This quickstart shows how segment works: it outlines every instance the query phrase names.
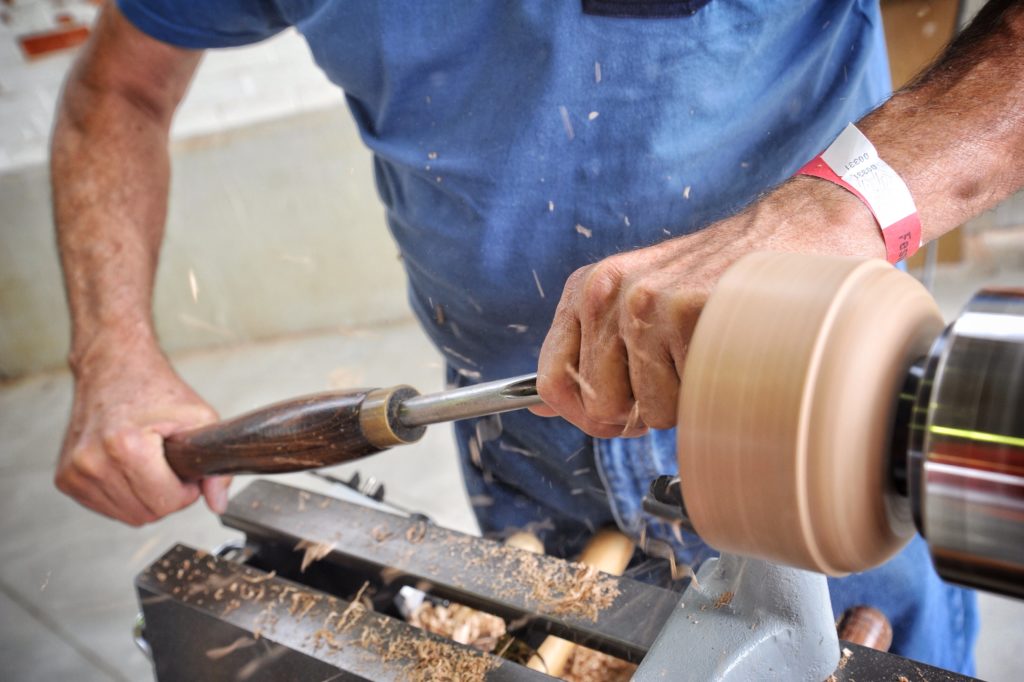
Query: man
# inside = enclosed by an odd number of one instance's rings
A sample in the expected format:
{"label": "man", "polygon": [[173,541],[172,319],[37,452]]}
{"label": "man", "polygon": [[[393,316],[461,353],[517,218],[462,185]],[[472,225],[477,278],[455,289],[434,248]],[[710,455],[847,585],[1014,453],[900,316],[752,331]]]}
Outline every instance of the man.
{"label": "man", "polygon": [[[675,406],[687,340],[701,306],[721,272],[744,253],[759,249],[885,257],[885,248],[872,214],[847,190],[815,178],[785,179],[887,95],[887,70],[878,6],[869,0],[778,2],[747,0],[417,3],[257,0],[194,3],[177,0],[123,0],[105,9],[92,39],[68,80],[55,131],[53,161],[56,220],[74,328],[70,362],[76,378],[74,407],[57,474],[57,486],[86,506],[131,524],[147,523],[192,503],[202,491],[214,511],[224,509],[227,481],[209,478],[199,487],[177,481],[162,457],[162,436],[214,420],[214,412],[176,376],[158,347],[150,319],[150,295],[168,195],[168,124],[200,58],[199,49],[255,42],[293,24],[306,36],[316,61],[345,94],[374,160],[379,191],[408,273],[412,305],[429,335],[446,355],[453,384],[492,379],[538,369],[544,416],[559,415],[573,424],[517,413],[455,426],[468,489],[495,502],[476,511],[485,533],[531,525],[541,531],[549,551],[571,555],[596,526],[614,522],[636,537],[647,523],[638,501],[653,476],[674,471]],[[1022,2],[993,1],[936,70],[857,124],[909,186],[930,241],[1022,186],[1024,35]],[[831,583],[836,612],[861,602],[881,608],[895,625],[894,651],[945,667],[970,672],[976,619],[972,596],[937,580],[920,539],[881,569]],[[666,529],[653,523],[647,533],[672,544],[680,557],[694,560],[701,548],[692,537],[681,547]],[[782,185],[736,215],[738,210],[778,183]]]}

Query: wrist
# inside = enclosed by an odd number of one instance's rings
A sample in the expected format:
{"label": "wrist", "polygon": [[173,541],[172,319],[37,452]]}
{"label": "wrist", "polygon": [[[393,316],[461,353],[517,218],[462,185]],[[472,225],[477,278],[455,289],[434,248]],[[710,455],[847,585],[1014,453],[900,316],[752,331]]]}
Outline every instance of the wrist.
{"label": "wrist", "polygon": [[71,349],[68,356],[68,365],[75,379],[79,380],[103,373],[110,368],[122,368],[128,363],[141,362],[147,364],[167,361],[157,341],[156,335],[151,323],[145,321],[132,324],[123,324],[87,332],[78,329],[74,331]]}
{"label": "wrist", "polygon": [[878,258],[886,258],[886,247],[880,229],[870,210],[854,195],[840,186],[812,177],[796,176],[777,188],[761,202],[767,215],[758,217],[757,223],[769,224],[770,235],[764,236],[753,235],[754,249],[844,255]]}

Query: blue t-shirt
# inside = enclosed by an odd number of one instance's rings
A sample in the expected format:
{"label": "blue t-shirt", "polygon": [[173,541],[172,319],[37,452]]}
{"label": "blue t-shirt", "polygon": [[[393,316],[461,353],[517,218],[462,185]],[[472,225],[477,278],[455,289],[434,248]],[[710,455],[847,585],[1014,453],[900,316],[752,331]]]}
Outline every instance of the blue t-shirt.
{"label": "blue t-shirt", "polygon": [[454,366],[470,378],[496,378],[532,371],[566,278],[575,269],[614,253],[689,233],[733,212],[788,176],[831,141],[842,127],[882,101],[890,91],[887,62],[877,0],[724,0],[646,4],[662,16],[635,18],[584,13],[583,8],[630,4],[572,0],[428,2],[309,0],[119,0],[123,13],[142,30],[161,40],[188,48],[232,46],[258,41],[292,25],[306,37],[317,63],[344,92],[366,144],[372,149],[379,192],[408,273],[411,303],[429,335]]}

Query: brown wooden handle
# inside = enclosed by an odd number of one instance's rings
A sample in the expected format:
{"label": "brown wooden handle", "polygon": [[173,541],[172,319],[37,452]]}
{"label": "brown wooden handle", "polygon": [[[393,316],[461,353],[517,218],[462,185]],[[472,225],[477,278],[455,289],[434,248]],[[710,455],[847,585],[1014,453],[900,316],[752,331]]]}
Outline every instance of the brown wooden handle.
{"label": "brown wooden handle", "polygon": [[367,439],[360,421],[361,406],[370,389],[360,389],[342,393],[324,393],[276,403],[232,419],[170,436],[164,440],[165,455],[171,467],[182,480],[189,481],[216,474],[255,473],[278,473],[327,466],[352,460],[383,450]]}
{"label": "brown wooden handle", "polygon": [[838,634],[840,639],[856,644],[881,651],[887,651],[891,645],[893,636],[892,626],[886,616],[877,609],[867,606],[854,606],[844,612],[838,624]]}

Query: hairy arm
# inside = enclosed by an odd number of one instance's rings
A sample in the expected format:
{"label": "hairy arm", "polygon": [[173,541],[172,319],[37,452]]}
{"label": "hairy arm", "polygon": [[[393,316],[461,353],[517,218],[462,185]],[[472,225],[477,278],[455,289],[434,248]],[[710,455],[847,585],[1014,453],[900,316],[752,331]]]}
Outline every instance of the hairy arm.
{"label": "hairy arm", "polygon": [[[178,49],[148,37],[125,20],[113,3],[106,4],[94,34],[68,77],[59,107],[52,145],[51,176],[57,234],[72,322],[72,339],[69,360],[75,379],[74,405],[56,476],[57,487],[90,508],[135,525],[151,521],[195,501],[200,489],[180,483],[163,460],[162,437],[173,431],[213,420],[215,413],[176,376],[158,346],[150,314],[153,283],[164,226],[170,173],[167,145],[171,119],[202,54]],[[222,507],[226,481],[203,482],[210,505]]]}
{"label": "hairy arm", "polygon": [[[641,435],[648,427],[673,427],[687,342],[710,290],[726,268],[749,251],[762,250],[886,257],[882,235],[869,210],[844,189],[816,178],[795,177],[737,215],[697,233],[615,256],[576,271],[568,280],[538,362],[538,389],[546,405],[533,410],[547,416],[559,414],[593,436]],[[1024,1],[992,0],[929,70],[857,124],[884,158],[905,180],[918,207],[925,241],[935,239],[1024,186],[1024,70]]]}

